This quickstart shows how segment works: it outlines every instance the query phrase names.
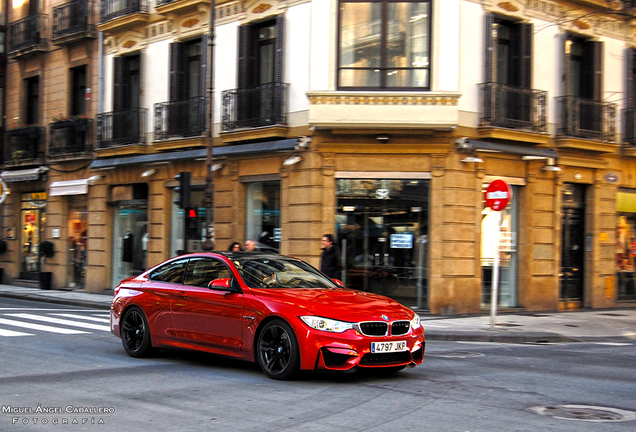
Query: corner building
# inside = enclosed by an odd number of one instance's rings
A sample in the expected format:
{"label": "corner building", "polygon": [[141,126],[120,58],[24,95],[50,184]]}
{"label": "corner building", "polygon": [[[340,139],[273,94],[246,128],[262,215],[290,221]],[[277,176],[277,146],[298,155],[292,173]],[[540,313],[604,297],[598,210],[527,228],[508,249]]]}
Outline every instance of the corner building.
{"label": "corner building", "polygon": [[[48,214],[42,236],[53,239],[59,252],[70,235],[69,214],[76,195],[58,195],[80,180],[85,188],[87,237],[84,289],[95,292],[114,287],[121,280],[184,250],[199,250],[205,234],[206,155],[212,126],[214,151],[213,231],[216,250],[249,238],[319,266],[321,235],[334,233],[346,264],[341,277],[347,286],[386,295],[416,309],[445,314],[473,313],[489,309],[497,253],[500,309],[544,310],[635,306],[634,279],[636,200],[634,153],[634,46],[631,2],[575,1],[368,0],[292,1],[220,1],[215,3],[214,44],[210,45],[210,1],[198,0],[131,2],[100,1],[96,58],[99,83],[88,115],[94,122],[94,151],[87,161],[66,162],[79,171],[59,173],[50,159],[22,168],[22,175],[39,175],[37,187],[31,186],[5,162],[2,178],[13,178],[11,201],[17,207],[15,190],[47,193],[36,206]],[[499,218],[485,205],[483,190],[495,179],[504,179],[512,188],[512,199]],[[44,265],[54,273],[54,286],[69,286],[69,255],[57,254]],[[191,206],[184,210],[174,204],[177,173],[191,172]],[[18,110],[32,99],[28,85],[7,93],[7,110]],[[209,106],[209,71],[214,71],[213,106]],[[9,260],[15,266],[20,245],[14,243]],[[17,226],[5,207],[5,226]]]}

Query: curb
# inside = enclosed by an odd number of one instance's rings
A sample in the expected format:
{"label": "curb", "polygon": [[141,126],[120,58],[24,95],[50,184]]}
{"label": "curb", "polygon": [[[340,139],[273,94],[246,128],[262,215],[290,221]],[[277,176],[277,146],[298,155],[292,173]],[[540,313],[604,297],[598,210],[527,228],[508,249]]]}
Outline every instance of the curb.
{"label": "curb", "polygon": [[102,303],[87,300],[71,299],[63,299],[47,296],[24,294],[15,294],[3,292],[0,293],[0,297],[22,300],[64,305],[78,306],[99,309],[110,310],[110,306]]}

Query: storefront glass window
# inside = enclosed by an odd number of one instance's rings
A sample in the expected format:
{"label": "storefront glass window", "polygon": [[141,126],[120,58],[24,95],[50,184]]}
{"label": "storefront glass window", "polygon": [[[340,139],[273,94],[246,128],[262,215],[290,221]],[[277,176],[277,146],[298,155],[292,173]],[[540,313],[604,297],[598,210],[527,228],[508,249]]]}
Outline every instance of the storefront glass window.
{"label": "storefront glass window", "polygon": [[636,191],[621,190],[617,195],[617,213],[618,215],[616,229],[616,256],[617,290],[617,300],[636,300],[636,220]]}
{"label": "storefront glass window", "polygon": [[[201,189],[191,189],[190,200],[192,207],[191,209],[181,209],[175,204],[172,205],[170,252],[170,257],[186,252],[199,252],[203,250],[202,247],[203,243],[206,239],[206,210],[204,202],[205,196],[205,191]],[[184,237],[188,239],[187,249],[185,248]],[[173,202],[177,198],[177,194],[173,191]],[[219,245],[215,245],[215,249],[224,249]],[[211,219],[213,221],[213,213]]]}
{"label": "storefront glass window", "polygon": [[24,193],[21,197],[21,225],[20,229],[21,235],[20,239],[22,247],[20,251],[21,257],[21,278],[26,279],[37,279],[40,270],[38,248],[40,242],[44,240],[43,236],[46,224],[46,216],[45,211],[47,195],[44,191],[36,193]]}
{"label": "storefront glass window", "polygon": [[136,200],[138,201],[120,202],[114,209],[113,246],[113,285],[117,285],[122,279],[138,275],[146,269],[147,263],[147,256],[148,234],[147,225],[148,221],[147,212],[147,200]]}
{"label": "storefront glass window", "polygon": [[[501,212],[499,227],[497,225],[497,214],[483,203],[481,230],[481,254],[482,276],[482,308],[490,304],[491,300],[493,276],[493,268],[497,247],[495,239],[499,228],[499,266],[498,307],[515,307],[517,303],[518,232],[518,200],[520,187],[511,185],[512,193],[512,199],[506,208]],[[484,191],[488,185],[488,184],[484,184]]]}
{"label": "storefront glass window", "polygon": [[280,251],[281,230],[280,205],[280,181],[265,181],[261,182],[248,183],[246,186],[246,239],[253,239],[257,244],[257,249]]}
{"label": "storefront glass window", "polygon": [[347,287],[382,294],[393,298],[410,307],[426,308],[428,304],[428,289],[429,179],[338,179],[336,185],[337,207],[335,234],[345,263],[341,279]]}
{"label": "storefront glass window", "polygon": [[69,196],[68,237],[67,241],[68,253],[67,276],[67,283],[69,287],[80,288],[84,288],[87,257],[88,221],[88,214],[85,194],[76,196]]}

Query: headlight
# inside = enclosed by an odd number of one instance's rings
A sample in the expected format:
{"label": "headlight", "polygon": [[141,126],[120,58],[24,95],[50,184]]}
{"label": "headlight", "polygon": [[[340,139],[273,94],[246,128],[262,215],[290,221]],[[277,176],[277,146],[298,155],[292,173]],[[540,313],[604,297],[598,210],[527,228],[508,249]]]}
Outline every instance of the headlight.
{"label": "headlight", "polygon": [[343,333],[345,331],[353,328],[353,324],[351,323],[340,321],[319,317],[311,316],[300,316],[301,319],[305,324],[314,329],[323,331],[339,333]]}
{"label": "headlight", "polygon": [[414,318],[411,321],[411,328],[415,330],[421,327],[421,321],[419,315],[416,314]]}

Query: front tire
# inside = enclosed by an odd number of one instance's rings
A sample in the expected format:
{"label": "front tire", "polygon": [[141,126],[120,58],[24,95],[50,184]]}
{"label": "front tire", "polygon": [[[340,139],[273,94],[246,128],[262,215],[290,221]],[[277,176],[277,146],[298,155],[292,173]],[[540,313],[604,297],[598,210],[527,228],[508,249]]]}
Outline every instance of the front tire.
{"label": "front tire", "polygon": [[266,324],[259,336],[257,344],[257,357],[259,365],[268,377],[278,380],[284,380],[293,377],[297,372],[299,368],[300,358],[298,344],[295,334],[289,324],[282,320],[273,320]]}
{"label": "front tire", "polygon": [[122,317],[120,325],[120,330],[123,347],[128,355],[135,358],[146,357],[151,353],[152,348],[150,336],[150,331],[147,320],[142,310],[137,307],[132,307],[126,311]]}

